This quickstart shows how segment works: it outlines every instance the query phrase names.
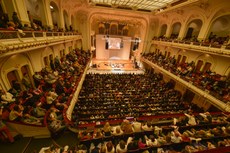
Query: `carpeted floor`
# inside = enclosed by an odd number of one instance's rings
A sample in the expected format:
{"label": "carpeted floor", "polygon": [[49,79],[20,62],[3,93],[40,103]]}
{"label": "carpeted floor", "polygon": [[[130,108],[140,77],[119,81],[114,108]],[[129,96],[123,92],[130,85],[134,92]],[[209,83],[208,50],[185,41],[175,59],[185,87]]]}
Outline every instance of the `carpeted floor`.
{"label": "carpeted floor", "polygon": [[15,142],[14,143],[4,142],[0,142],[0,152],[3,153],[23,153],[25,150],[27,145],[30,143],[31,139],[32,138],[28,138],[29,137],[25,138],[19,138],[15,139]]}
{"label": "carpeted floor", "polygon": [[21,137],[17,138],[16,139],[14,143],[2,142],[0,142],[0,152],[3,153],[39,153],[40,149],[43,147],[48,147],[53,145],[56,146],[63,147],[67,145],[71,148],[74,147],[76,147],[76,145],[78,142],[77,136],[76,133],[74,133],[68,130],[69,131],[65,131],[59,135],[53,138],[44,138],[36,139],[28,137],[26,138]]}

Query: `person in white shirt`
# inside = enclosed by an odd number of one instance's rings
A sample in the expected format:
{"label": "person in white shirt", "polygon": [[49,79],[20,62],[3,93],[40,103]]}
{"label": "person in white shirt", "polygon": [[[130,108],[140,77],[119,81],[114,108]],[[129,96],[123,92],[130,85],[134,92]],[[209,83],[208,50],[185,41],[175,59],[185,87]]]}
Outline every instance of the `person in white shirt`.
{"label": "person in white shirt", "polygon": [[157,126],[154,126],[154,134],[158,135],[157,136],[161,133],[162,133],[162,128]]}
{"label": "person in white shirt", "polygon": [[59,95],[55,92],[54,87],[53,90],[52,88],[50,92],[49,90],[49,94],[53,97],[51,98],[56,99],[58,96]]}
{"label": "person in white shirt", "polygon": [[8,103],[15,102],[15,99],[12,94],[6,91],[2,90],[0,91],[1,95],[1,99],[3,102],[4,103]]}
{"label": "person in white shirt", "polygon": [[153,135],[148,136],[150,137],[149,138],[145,135],[144,137],[146,141],[146,145],[149,146],[157,146],[158,144],[158,142],[156,138],[155,139]]}
{"label": "person in white shirt", "polygon": [[212,123],[212,117],[210,113],[208,112],[204,112],[206,113],[199,113],[200,116],[203,117],[204,122],[207,122]]}
{"label": "person in white shirt", "polygon": [[142,124],[139,122],[135,120],[137,119],[134,119],[134,122],[132,124],[134,131],[135,132],[141,132],[142,130],[141,131]]}
{"label": "person in white shirt", "polygon": [[52,93],[48,93],[48,95],[46,97],[46,102],[49,106],[50,105],[54,102],[55,98],[52,98],[54,97],[50,94]]}
{"label": "person in white shirt", "polygon": [[181,134],[178,130],[178,128],[177,126],[174,130],[174,131],[171,132],[171,142],[174,143],[180,143],[182,141]]}
{"label": "person in white shirt", "polygon": [[188,118],[188,125],[196,125],[197,124],[196,121],[195,117],[192,113],[191,115],[186,113],[185,112],[185,116],[189,117]]}
{"label": "person in white shirt", "polygon": [[147,131],[152,131],[153,130],[152,126],[150,122],[148,122],[144,125],[142,125],[142,130]]}
{"label": "person in white shirt", "polygon": [[122,131],[120,126],[117,126],[112,129],[115,129],[111,131],[113,131],[112,134],[113,135],[121,135],[125,132]]}

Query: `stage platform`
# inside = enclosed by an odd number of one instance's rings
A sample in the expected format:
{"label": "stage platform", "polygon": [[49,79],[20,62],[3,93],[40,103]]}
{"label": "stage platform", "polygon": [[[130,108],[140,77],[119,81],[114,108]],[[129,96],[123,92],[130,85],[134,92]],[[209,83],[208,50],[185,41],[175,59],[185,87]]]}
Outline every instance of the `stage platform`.
{"label": "stage platform", "polygon": [[132,60],[103,60],[93,59],[91,63],[90,69],[89,69],[87,73],[139,73],[143,73],[145,72],[136,65],[134,63]]}

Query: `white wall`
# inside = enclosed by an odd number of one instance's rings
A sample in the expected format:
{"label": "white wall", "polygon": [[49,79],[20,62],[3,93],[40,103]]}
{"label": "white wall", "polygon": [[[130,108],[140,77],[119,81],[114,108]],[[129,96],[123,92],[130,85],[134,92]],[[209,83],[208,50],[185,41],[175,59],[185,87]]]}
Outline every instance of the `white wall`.
{"label": "white wall", "polygon": [[[101,59],[105,60],[110,59],[127,60],[129,60],[130,52],[131,42],[129,41],[124,41],[127,40],[131,40],[131,37],[114,36],[118,38],[118,37],[123,39],[123,48],[119,49],[105,49],[105,35],[96,35],[96,59]],[[109,36],[112,38],[113,36]]]}

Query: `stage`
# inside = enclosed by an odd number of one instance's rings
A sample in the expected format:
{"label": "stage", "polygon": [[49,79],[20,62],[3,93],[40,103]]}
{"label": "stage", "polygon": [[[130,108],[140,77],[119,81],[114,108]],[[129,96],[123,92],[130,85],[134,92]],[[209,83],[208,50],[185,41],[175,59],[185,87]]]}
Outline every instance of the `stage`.
{"label": "stage", "polygon": [[94,72],[98,71],[106,73],[112,72],[113,73],[143,73],[143,69],[142,71],[137,64],[136,62],[136,64],[131,60],[104,60],[92,59],[92,60],[89,72]]}

